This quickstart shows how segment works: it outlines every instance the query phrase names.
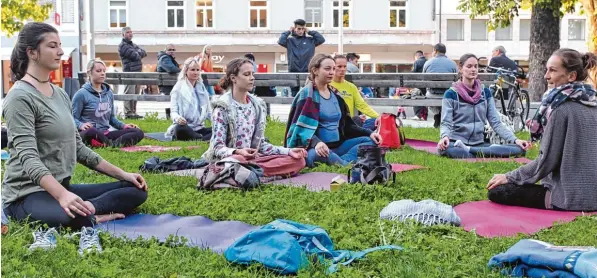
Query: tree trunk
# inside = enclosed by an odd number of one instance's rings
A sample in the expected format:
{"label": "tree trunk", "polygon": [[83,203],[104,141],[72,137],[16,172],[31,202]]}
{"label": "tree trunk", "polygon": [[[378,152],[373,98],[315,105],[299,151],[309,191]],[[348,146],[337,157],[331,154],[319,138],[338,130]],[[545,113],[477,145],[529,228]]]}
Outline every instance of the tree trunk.
{"label": "tree trunk", "polygon": [[[582,5],[585,13],[587,17],[587,21],[589,22],[589,32],[587,33],[589,37],[589,51],[597,54],[597,13],[596,15],[597,0],[582,0]],[[590,73],[590,80],[587,80],[595,87],[597,87],[597,70],[592,70]]]}
{"label": "tree trunk", "polygon": [[540,101],[543,94],[547,88],[547,84],[544,79],[544,75],[546,71],[546,63],[554,51],[560,48],[560,18],[551,7],[556,6],[561,6],[561,0],[554,0],[553,4],[547,7],[541,4],[533,4],[531,19],[530,54],[529,57],[529,92],[533,101]]}

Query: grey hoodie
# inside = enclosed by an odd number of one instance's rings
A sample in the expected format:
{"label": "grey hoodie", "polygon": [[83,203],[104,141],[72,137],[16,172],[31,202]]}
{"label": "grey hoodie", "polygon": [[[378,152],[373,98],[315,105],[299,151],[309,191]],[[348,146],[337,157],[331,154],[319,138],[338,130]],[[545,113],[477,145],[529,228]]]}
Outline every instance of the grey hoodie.
{"label": "grey hoodie", "polygon": [[78,128],[83,124],[88,122],[93,124],[94,127],[99,130],[104,131],[108,130],[112,126],[119,130],[124,128],[124,123],[117,119],[114,110],[114,101],[113,93],[108,84],[102,84],[102,91],[99,93],[95,90],[89,82],[87,82],[75,94],[72,101],[72,113],[76,127]]}
{"label": "grey hoodie", "polygon": [[513,143],[517,138],[511,131],[502,124],[491,92],[488,88],[484,88],[482,94],[481,99],[474,105],[461,100],[454,88],[450,88],[445,92],[442,103],[442,107],[440,133],[440,138],[448,136],[450,140],[460,140],[467,145],[475,145],[484,143],[484,137],[485,123],[488,122],[492,128],[501,137],[509,143]]}

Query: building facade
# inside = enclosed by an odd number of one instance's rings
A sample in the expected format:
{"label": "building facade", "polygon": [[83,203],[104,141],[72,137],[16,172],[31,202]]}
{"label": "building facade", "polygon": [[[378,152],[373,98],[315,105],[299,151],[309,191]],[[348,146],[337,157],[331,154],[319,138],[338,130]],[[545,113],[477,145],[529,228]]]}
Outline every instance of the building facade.
{"label": "building facade", "polygon": [[246,53],[253,53],[260,68],[268,72],[283,72],[287,71],[286,49],[276,44],[280,35],[291,27],[295,19],[301,18],[307,20],[307,28],[321,33],[327,41],[318,48],[316,52],[333,53],[338,51],[338,21],[342,17],[343,29],[343,53],[354,52],[361,54],[363,72],[394,72],[410,70],[415,50],[422,50],[429,54],[435,41],[434,29],[436,25],[434,12],[435,0],[397,0],[346,0],[342,1],[322,0],[192,0],[173,1],[167,0],[96,0],[92,8],[95,17],[94,26],[95,55],[113,64],[117,68],[121,66],[117,51],[118,45],[121,41],[121,27],[130,26],[134,35],[133,41],[148,51],[148,57],[144,58],[145,71],[155,71],[157,52],[163,50],[169,42],[177,46],[176,58],[180,62],[201,52],[205,45],[212,45],[215,69],[220,71],[227,62]]}

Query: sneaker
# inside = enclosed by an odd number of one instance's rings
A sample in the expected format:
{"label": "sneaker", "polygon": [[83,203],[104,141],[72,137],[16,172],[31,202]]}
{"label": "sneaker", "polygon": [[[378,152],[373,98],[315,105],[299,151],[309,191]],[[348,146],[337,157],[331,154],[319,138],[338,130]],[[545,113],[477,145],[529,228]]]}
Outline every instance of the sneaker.
{"label": "sneaker", "polygon": [[417,116],[413,116],[412,118],[411,116],[411,120],[412,120],[418,121],[423,120]]}
{"label": "sneaker", "polygon": [[86,252],[90,252],[94,250],[99,253],[103,252],[100,242],[99,236],[99,232],[97,230],[90,227],[83,227],[80,233],[80,238],[79,249],[78,251],[81,256]]}
{"label": "sneaker", "polygon": [[55,228],[51,228],[46,231],[44,231],[40,227],[37,231],[33,233],[34,241],[29,247],[29,250],[32,250],[40,248],[46,250],[55,248],[57,244],[57,242],[56,238],[57,232]]}

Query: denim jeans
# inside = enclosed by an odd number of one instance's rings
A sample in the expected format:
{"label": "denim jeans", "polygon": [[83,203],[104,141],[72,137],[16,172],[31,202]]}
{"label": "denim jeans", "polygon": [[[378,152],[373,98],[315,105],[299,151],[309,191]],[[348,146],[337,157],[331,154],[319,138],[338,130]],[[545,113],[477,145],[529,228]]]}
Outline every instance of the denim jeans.
{"label": "denim jeans", "polygon": [[450,142],[448,148],[443,151],[439,151],[440,156],[446,156],[450,158],[474,158],[478,157],[493,158],[503,158],[523,156],[525,152],[522,148],[517,145],[513,144],[501,145],[485,143],[480,144],[476,145],[471,145],[470,151],[468,152],[462,148],[454,147],[454,142]]}
{"label": "denim jeans", "polygon": [[316,152],[314,148],[308,150],[306,165],[311,168],[315,166],[315,162],[325,163],[329,165],[339,164],[344,166],[357,160],[357,153],[359,146],[366,145],[375,145],[372,139],[368,137],[359,137],[346,140],[338,147],[330,150],[329,155],[327,158],[319,156]]}

